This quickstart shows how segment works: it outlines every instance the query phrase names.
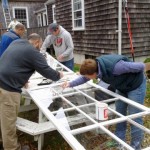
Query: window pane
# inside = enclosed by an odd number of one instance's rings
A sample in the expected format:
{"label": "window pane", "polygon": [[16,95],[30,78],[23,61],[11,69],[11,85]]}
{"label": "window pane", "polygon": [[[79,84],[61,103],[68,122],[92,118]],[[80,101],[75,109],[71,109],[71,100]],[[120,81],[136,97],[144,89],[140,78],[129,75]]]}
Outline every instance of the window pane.
{"label": "window pane", "polygon": [[83,16],[84,18],[84,13],[83,15],[84,11],[84,0],[74,0],[72,1],[73,3],[73,7],[72,5],[73,9],[72,7],[73,15],[73,27],[79,29],[84,29],[84,21],[83,23],[84,19]]}
{"label": "window pane", "polygon": [[19,19],[26,19],[26,10],[22,9],[15,9],[15,17]]}
{"label": "window pane", "polygon": [[81,2],[79,3],[75,3],[74,6],[74,11],[81,9]]}
{"label": "window pane", "polygon": [[16,19],[27,27],[27,20],[26,9],[15,9],[15,17]]}
{"label": "window pane", "polygon": [[82,27],[82,19],[78,19],[80,20],[76,20],[74,21],[75,27]]}
{"label": "window pane", "polygon": [[27,21],[25,20],[19,20],[19,22],[20,22],[24,25],[25,25],[26,28],[27,26]]}
{"label": "window pane", "polygon": [[81,0],[74,0],[74,3],[79,2],[81,2]]}
{"label": "window pane", "polygon": [[76,12],[74,14],[74,19],[77,19],[82,18],[82,12],[80,11]]}

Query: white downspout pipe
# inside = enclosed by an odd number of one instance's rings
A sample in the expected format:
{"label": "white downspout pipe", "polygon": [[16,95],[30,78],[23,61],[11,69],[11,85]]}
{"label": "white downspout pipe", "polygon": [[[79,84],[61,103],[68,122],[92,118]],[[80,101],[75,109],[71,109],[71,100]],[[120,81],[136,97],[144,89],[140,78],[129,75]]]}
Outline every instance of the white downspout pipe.
{"label": "white downspout pipe", "polygon": [[118,10],[118,54],[122,54],[122,0],[119,0],[119,1],[118,5],[119,3]]}

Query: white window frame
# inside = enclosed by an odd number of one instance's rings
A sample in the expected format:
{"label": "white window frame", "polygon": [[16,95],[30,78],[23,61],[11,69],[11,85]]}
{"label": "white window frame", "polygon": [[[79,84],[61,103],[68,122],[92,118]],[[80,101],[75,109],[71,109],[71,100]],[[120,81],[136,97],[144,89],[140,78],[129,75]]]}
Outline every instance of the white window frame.
{"label": "white window frame", "polygon": [[56,7],[54,3],[52,6],[52,13],[53,17],[52,15],[53,19],[53,23],[56,23],[56,10],[55,9]]}
{"label": "white window frame", "polygon": [[74,12],[75,12],[74,9],[74,0],[72,0],[72,23],[73,29],[71,30],[75,30],[80,31],[81,30],[85,30],[85,17],[84,4],[84,0],[80,0],[81,2],[81,7],[82,19],[81,17],[82,21],[82,26],[80,27],[76,27],[74,21],[75,21]]}
{"label": "white window frame", "polygon": [[42,25],[42,20],[41,13],[40,13],[37,15],[38,27],[41,27]]}
{"label": "white window frame", "polygon": [[43,21],[43,26],[44,26],[48,25],[47,20],[47,13],[45,12],[42,13]]}
{"label": "white window frame", "polygon": [[[116,125],[116,124],[121,122],[125,122],[125,121],[137,127],[144,132],[150,135],[150,129],[146,127],[143,125],[141,125],[133,120],[136,118],[142,117],[150,115],[150,108],[146,107],[143,105],[133,101],[118,94],[110,91],[102,86],[95,84],[91,81],[88,82],[83,85],[76,87],[71,88],[64,92],[62,90],[60,87],[63,81],[62,79],[59,83],[52,83],[51,86],[47,86],[43,87],[35,86],[26,90],[26,92],[30,95],[32,100],[36,104],[39,109],[40,113],[38,114],[44,114],[47,119],[52,122],[52,123],[55,127],[57,130],[72,148],[74,150],[87,150],[82,146],[83,142],[77,140],[75,136],[76,135],[80,136],[82,133],[90,131],[98,131],[98,135],[100,130],[106,134],[118,143],[122,145],[125,149],[131,150],[135,150],[130,145],[115,135],[114,132],[109,129],[108,126],[112,125]],[[141,112],[130,115],[129,114],[125,115],[123,115],[118,112],[114,108],[109,105],[108,110],[113,114],[117,116],[116,118],[112,118],[109,120],[101,121],[97,121],[95,112],[92,110],[88,112],[87,112],[90,107],[96,108],[95,105],[98,101],[92,96],[95,89],[99,89],[104,94],[109,95],[113,98],[107,98],[104,100],[99,102],[105,103],[120,101],[125,103],[128,105],[133,106],[141,110]],[[64,108],[62,107],[61,115],[61,119],[57,117],[56,119],[55,114],[61,111],[58,110],[56,111],[49,111],[48,106],[53,99],[55,99],[56,98],[61,98],[68,106],[69,104],[69,110],[68,108]],[[66,73],[65,74],[68,80],[70,81],[76,78],[77,76],[69,69],[56,60],[51,56],[47,55],[49,59],[53,62],[54,62],[55,69],[59,68],[64,69]],[[79,105],[75,104],[68,99],[68,97],[72,95],[76,97],[78,95],[88,98],[89,101],[86,104],[86,101]],[[69,130],[68,129],[68,124],[72,125],[76,122],[78,122],[77,118],[78,118],[80,123],[81,119],[85,122],[91,122],[85,126],[80,127]],[[65,118],[64,114],[65,124],[62,121],[62,114],[64,111],[66,115],[68,111],[72,110],[79,113],[75,116],[69,116],[71,115],[65,116],[68,118]],[[46,91],[44,97],[39,97],[38,94],[45,91]],[[146,147],[141,150],[150,150],[150,146]],[[42,117],[39,116],[39,121],[42,122]],[[41,138],[38,143],[41,144]],[[35,80],[36,76],[31,80]],[[84,109],[85,107],[86,111]],[[50,95],[51,92],[51,97]]]}
{"label": "white window frame", "polygon": [[13,18],[17,18],[15,16],[15,9],[25,9],[26,11],[26,15],[27,19],[26,17],[27,21],[27,28],[29,28],[29,22],[28,9],[27,7],[13,7]]}

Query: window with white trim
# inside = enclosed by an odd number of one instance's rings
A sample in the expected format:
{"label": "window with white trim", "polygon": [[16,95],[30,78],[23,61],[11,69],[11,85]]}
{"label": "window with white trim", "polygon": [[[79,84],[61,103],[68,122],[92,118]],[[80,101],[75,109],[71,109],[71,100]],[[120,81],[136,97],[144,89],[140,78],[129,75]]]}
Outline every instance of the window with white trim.
{"label": "window with white trim", "polygon": [[53,23],[56,23],[56,13],[55,8],[55,4],[53,4],[52,7],[53,20]]}
{"label": "window with white trim", "polygon": [[84,6],[84,0],[72,0],[72,16],[73,30],[84,30],[85,28],[85,21]]}
{"label": "window with white trim", "polygon": [[41,14],[38,14],[37,17],[38,27],[41,27],[42,25],[42,19]]}
{"label": "window with white trim", "polygon": [[47,23],[47,16],[46,12],[44,12],[42,13],[43,19],[43,26],[49,25]]}
{"label": "window with white trim", "polygon": [[28,18],[27,8],[25,7],[14,7],[13,10],[13,17],[17,19],[17,21],[21,22],[23,24],[27,27],[29,27],[29,23]]}

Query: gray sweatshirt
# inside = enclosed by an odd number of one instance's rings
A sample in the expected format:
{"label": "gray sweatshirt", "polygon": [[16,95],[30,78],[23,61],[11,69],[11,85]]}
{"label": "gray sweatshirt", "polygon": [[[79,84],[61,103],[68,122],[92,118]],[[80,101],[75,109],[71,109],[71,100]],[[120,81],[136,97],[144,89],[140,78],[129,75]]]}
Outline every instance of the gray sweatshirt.
{"label": "gray sweatshirt", "polygon": [[60,56],[61,54],[63,57],[63,58],[61,62],[64,62],[72,59],[73,57],[73,51],[74,47],[72,39],[71,34],[61,26],[59,26],[60,32],[58,36],[52,35],[48,35],[43,43],[42,47],[41,48],[41,52],[44,53],[46,52],[46,47],[47,49],[50,45],[54,44],[53,45],[55,52],[56,57]]}

